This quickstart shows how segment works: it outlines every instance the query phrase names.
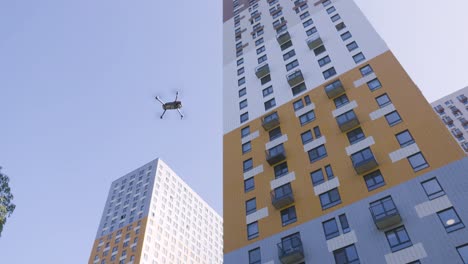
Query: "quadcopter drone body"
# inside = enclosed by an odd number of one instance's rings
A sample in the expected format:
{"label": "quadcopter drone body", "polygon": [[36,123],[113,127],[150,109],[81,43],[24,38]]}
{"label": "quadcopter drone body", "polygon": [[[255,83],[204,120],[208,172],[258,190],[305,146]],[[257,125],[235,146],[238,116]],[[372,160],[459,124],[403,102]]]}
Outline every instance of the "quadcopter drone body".
{"label": "quadcopter drone body", "polygon": [[166,103],[159,98],[159,96],[156,96],[155,99],[161,103],[164,111],[162,115],[159,117],[162,119],[167,109],[168,110],[177,110],[179,113],[181,118],[181,120],[184,116],[180,110],[182,108],[182,104],[181,101],[177,101],[179,92],[176,92],[176,97],[174,101]]}

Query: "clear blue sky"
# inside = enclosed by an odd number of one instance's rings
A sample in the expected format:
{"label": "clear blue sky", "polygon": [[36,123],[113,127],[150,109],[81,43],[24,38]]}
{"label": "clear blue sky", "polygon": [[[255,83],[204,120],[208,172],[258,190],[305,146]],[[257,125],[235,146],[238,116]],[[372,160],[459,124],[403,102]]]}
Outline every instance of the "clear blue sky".
{"label": "clear blue sky", "polygon": [[[47,263],[54,264],[81,264],[87,262],[110,182],[146,162],[160,156],[218,212],[222,213],[222,108],[221,104],[222,82],[222,34],[221,1],[89,0],[70,1],[56,0],[2,0],[0,6],[0,164],[10,177],[17,209],[8,221],[0,241],[1,262],[11,264]],[[468,8],[466,0],[445,2],[414,0],[356,0],[365,13],[430,101],[468,85],[467,65],[468,56],[465,12]],[[176,113],[168,112],[165,120],[158,120],[162,109],[152,98],[156,93],[169,100],[175,90],[181,91],[186,119],[181,122]]]}

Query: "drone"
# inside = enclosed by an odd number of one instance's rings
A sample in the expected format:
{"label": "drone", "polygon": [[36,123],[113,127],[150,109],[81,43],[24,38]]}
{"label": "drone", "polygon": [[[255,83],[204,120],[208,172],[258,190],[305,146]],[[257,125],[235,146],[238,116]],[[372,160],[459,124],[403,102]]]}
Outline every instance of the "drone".
{"label": "drone", "polygon": [[176,92],[176,96],[174,101],[166,103],[159,98],[159,96],[156,96],[155,99],[161,103],[164,111],[160,117],[162,120],[164,116],[164,115],[167,110],[177,110],[179,113],[181,118],[181,120],[184,116],[180,110],[181,107],[182,109],[182,105],[181,101],[177,101],[179,92]]}

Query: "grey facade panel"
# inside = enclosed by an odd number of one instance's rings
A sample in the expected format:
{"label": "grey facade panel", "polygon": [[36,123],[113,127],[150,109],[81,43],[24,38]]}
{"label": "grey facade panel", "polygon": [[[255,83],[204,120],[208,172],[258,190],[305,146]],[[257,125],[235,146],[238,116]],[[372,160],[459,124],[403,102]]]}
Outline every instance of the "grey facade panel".
{"label": "grey facade panel", "polygon": [[[416,251],[420,243],[428,257],[420,258],[423,264],[433,264],[448,263],[452,264],[463,263],[455,247],[468,243],[468,228],[463,228],[448,234],[438,216],[435,212],[440,209],[434,209],[434,213],[420,217],[416,209],[417,206],[430,201],[421,185],[423,181],[436,177],[445,192],[446,197],[441,197],[444,201],[448,199],[457,212],[463,223],[468,226],[468,157],[438,169],[434,170],[395,187],[373,195],[365,199],[321,217],[262,240],[240,249],[224,255],[224,264],[248,263],[248,251],[260,246],[261,250],[262,263],[274,264],[280,264],[276,244],[280,242],[281,238],[296,232],[300,232],[305,254],[305,263],[335,263],[333,253],[329,252],[322,226],[322,222],[333,217],[337,217],[345,212],[351,229],[357,240],[355,244],[362,264],[388,263],[406,263],[393,260],[386,254],[393,254],[385,235],[385,231],[378,230],[369,211],[369,203],[390,195],[398,209],[402,219],[401,225],[404,225]],[[400,255],[407,253],[402,250],[395,252]],[[409,257],[414,253],[409,252]],[[262,231],[260,224],[260,234]]]}

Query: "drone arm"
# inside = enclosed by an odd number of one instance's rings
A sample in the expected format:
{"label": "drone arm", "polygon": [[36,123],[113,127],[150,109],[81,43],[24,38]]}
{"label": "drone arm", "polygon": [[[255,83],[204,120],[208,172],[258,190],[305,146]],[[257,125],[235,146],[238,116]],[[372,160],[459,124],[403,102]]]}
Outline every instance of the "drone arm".
{"label": "drone arm", "polygon": [[154,98],[161,103],[163,105],[166,103],[164,102],[157,96]]}
{"label": "drone arm", "polygon": [[184,116],[180,110],[181,109],[177,109],[177,110],[179,113],[181,117],[181,120]]}
{"label": "drone arm", "polygon": [[178,93],[180,92],[176,92],[176,97],[174,101],[177,101],[178,97]]}
{"label": "drone arm", "polygon": [[165,109],[163,113],[160,117],[162,119],[166,111]]}

